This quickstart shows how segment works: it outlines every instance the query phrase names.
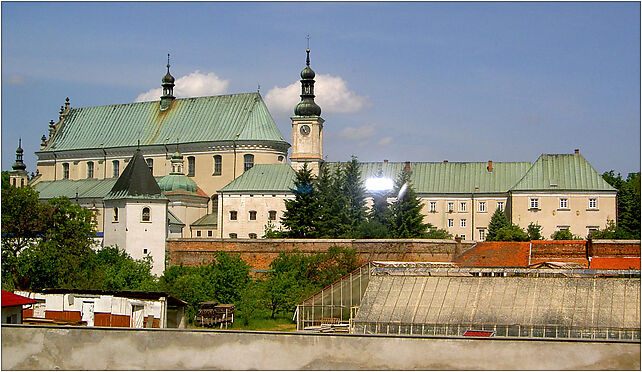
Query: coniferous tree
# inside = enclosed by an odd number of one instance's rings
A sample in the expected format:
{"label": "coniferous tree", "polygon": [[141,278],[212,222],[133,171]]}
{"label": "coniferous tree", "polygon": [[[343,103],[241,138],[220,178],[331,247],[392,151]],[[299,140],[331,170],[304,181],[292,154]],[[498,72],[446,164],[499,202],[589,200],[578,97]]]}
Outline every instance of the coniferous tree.
{"label": "coniferous tree", "polygon": [[352,156],[351,161],[346,164],[343,174],[342,181],[342,189],[346,204],[345,206],[349,225],[348,235],[354,234],[358,226],[366,222],[367,212],[365,194],[365,187],[361,176],[360,165],[355,156]]}
{"label": "coniferous tree", "polygon": [[392,193],[397,195],[397,200],[391,206],[391,215],[389,225],[389,229],[391,238],[403,239],[404,238],[424,238],[427,233],[427,229],[429,225],[423,222],[424,216],[421,211],[422,207],[421,202],[417,197],[411,185],[410,178],[410,174],[405,168],[398,176]]}
{"label": "coniferous tree", "polygon": [[315,179],[306,163],[303,168],[296,173],[295,184],[295,188],[291,190],[295,196],[295,200],[286,200],[285,205],[286,209],[281,220],[282,225],[288,230],[288,236],[294,238],[316,238],[318,221],[319,205],[314,185]]}
{"label": "coniferous tree", "polygon": [[489,225],[488,233],[486,237],[486,241],[497,241],[496,237],[498,232],[501,228],[510,226],[508,219],[504,211],[499,208],[497,208],[490,220]]}
{"label": "coniferous tree", "polygon": [[345,236],[349,229],[349,220],[345,206],[347,202],[342,190],[342,169],[340,165],[332,169],[327,163],[320,168],[320,172],[316,182],[316,188],[319,204],[319,218],[317,226],[318,237],[325,238],[337,238]]}

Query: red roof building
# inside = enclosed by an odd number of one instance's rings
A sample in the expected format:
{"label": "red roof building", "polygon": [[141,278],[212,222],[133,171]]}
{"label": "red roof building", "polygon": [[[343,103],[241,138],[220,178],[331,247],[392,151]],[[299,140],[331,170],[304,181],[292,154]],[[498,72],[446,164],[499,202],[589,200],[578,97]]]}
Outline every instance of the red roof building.
{"label": "red roof building", "polygon": [[3,308],[7,307],[18,306],[36,303],[37,301],[33,299],[15,294],[7,291],[2,290],[1,297],[1,307]]}

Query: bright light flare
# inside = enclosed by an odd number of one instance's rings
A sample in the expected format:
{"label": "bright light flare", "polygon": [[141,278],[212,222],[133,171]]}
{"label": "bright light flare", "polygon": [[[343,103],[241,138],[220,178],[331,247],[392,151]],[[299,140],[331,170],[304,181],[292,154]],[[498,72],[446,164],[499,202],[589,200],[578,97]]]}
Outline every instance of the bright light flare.
{"label": "bright light flare", "polygon": [[373,177],[375,178],[370,178],[366,180],[365,184],[366,188],[370,191],[383,191],[392,190],[394,185],[393,180],[389,178],[379,177]]}

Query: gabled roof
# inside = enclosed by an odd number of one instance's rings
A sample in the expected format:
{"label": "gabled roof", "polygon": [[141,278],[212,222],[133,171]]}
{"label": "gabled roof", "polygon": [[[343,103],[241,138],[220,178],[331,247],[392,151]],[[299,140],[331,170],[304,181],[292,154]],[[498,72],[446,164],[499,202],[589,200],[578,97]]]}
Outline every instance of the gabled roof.
{"label": "gabled roof", "polygon": [[141,152],[138,148],[126,167],[118,179],[105,199],[139,198],[166,199],[162,194],[161,190],[153,176]]}
{"label": "gabled roof", "polygon": [[[531,166],[531,162],[493,162],[492,171],[488,171],[488,162],[410,162],[411,178],[412,185],[415,191],[420,194],[465,193],[505,193],[521,178]],[[360,162],[363,180],[377,176],[380,170],[385,177],[395,180],[405,167],[405,162]],[[332,167],[336,167],[338,163],[327,163]]]}
{"label": "gabled roof", "polygon": [[528,267],[529,263],[530,247],[530,242],[477,242],[474,246],[457,257],[453,260],[461,267]]}
{"label": "gabled roof", "polygon": [[289,164],[256,164],[250,169],[221,189],[220,192],[290,192],[294,186],[295,172]]}
{"label": "gabled roof", "polygon": [[170,225],[174,225],[185,226],[185,224],[179,219],[168,209],[168,222]]}
{"label": "gabled roof", "polygon": [[168,110],[160,111],[160,101],[145,102],[81,108],[71,108],[61,122],[56,132],[42,152],[81,149],[136,146],[139,139],[141,146],[166,144],[168,140],[174,141],[178,138],[181,143],[188,143],[218,141],[273,141],[289,146],[279,131],[259,93],[246,93],[217,96],[175,99]]}
{"label": "gabled roof", "polygon": [[575,154],[542,154],[538,159],[520,180],[510,189],[513,191],[520,191],[565,190],[588,191],[616,191],[613,187],[609,185],[581,154],[577,153]]}
{"label": "gabled roof", "polygon": [[211,214],[207,214],[204,216],[198,219],[190,225],[193,227],[194,226],[217,226],[217,216],[216,212]]}
{"label": "gabled roof", "polygon": [[36,303],[38,301],[26,297],[9,292],[2,290],[1,293],[1,307],[6,307],[17,306]]}

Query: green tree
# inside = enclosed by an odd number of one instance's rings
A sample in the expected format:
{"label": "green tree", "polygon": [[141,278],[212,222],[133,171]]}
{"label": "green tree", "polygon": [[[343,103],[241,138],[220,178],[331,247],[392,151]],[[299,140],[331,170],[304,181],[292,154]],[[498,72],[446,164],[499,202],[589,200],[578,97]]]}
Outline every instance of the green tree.
{"label": "green tree", "polygon": [[288,236],[294,238],[313,238],[317,236],[317,230],[319,206],[314,186],[315,179],[306,163],[303,168],[296,173],[295,183],[295,187],[292,191],[295,197],[293,200],[286,200],[285,205],[286,209],[281,220],[282,224],[288,231]]}
{"label": "green tree", "polygon": [[527,233],[529,238],[529,240],[542,240],[541,231],[541,226],[531,222],[528,227],[527,229]]}
{"label": "green tree", "polygon": [[216,261],[211,263],[212,267],[212,278],[215,290],[214,294],[216,299],[221,303],[234,303],[241,298],[241,293],[248,284],[250,280],[249,273],[249,265],[245,261],[241,259],[240,255],[231,256],[225,252],[217,252]]}
{"label": "green tree", "polygon": [[293,311],[297,303],[308,293],[312,292],[314,289],[308,279],[308,264],[309,260],[301,254],[296,252],[290,253],[282,252],[271,262],[270,266],[271,272],[269,272],[264,283],[265,292],[265,300],[268,308],[271,312],[271,318],[274,318],[278,311]]}
{"label": "green tree", "polygon": [[498,231],[502,228],[506,227],[510,227],[510,224],[506,215],[502,209],[497,208],[490,220],[489,225],[488,233],[486,237],[486,241],[497,241],[498,239],[496,238]]}
{"label": "green tree", "polygon": [[250,320],[255,314],[259,313],[261,309],[267,307],[265,285],[264,281],[256,280],[250,280],[241,293],[240,299],[234,303],[236,311],[235,317],[240,320],[241,320],[243,325],[248,326]]}
{"label": "green tree", "polygon": [[554,240],[581,240],[581,238],[573,235],[568,228],[567,228],[556,231],[550,237]]}
{"label": "green tree", "polygon": [[588,238],[593,239],[630,239],[630,233],[624,230],[621,226],[617,226],[613,220],[607,220],[606,228],[602,229],[593,231],[588,235]]}
{"label": "green tree", "polygon": [[358,267],[356,252],[355,248],[348,248],[337,246],[331,246],[327,252],[318,253],[309,257],[307,261],[307,276],[310,283],[317,289],[321,289],[333,283],[354,270]]}
{"label": "green tree", "polygon": [[428,231],[425,237],[425,238],[430,239],[451,239],[454,237],[449,232],[444,229],[440,229],[433,226],[433,225],[429,224]]}
{"label": "green tree", "polygon": [[211,301],[215,301],[215,285],[212,279],[213,275],[213,269],[212,265],[202,265],[198,267],[180,266],[168,266],[159,280],[159,286],[160,290],[185,301],[189,304],[186,311],[186,316],[191,324],[198,312],[199,302]]}
{"label": "green tree", "polygon": [[529,237],[527,233],[517,225],[512,224],[507,226],[501,227],[496,233],[494,237],[494,241],[529,241]]}
{"label": "green tree", "polygon": [[350,222],[346,206],[348,202],[342,190],[342,186],[344,178],[343,167],[339,164],[332,170],[328,164],[323,164],[320,169],[320,172],[315,184],[319,206],[318,219],[317,225],[318,237],[323,238],[338,238],[346,236],[350,228]]}
{"label": "green tree", "polygon": [[5,171],[2,171],[1,174],[2,179],[1,182],[1,187],[4,191],[4,189],[9,187],[10,185],[10,177],[9,172]]}
{"label": "green tree", "polygon": [[629,173],[625,181],[618,172],[617,176],[612,169],[610,172],[605,172],[602,176],[610,185],[617,189],[617,217],[618,237],[629,239],[640,239],[640,201],[641,197],[640,188],[640,173]]}
{"label": "green tree", "polygon": [[367,211],[365,193],[365,187],[361,176],[360,165],[356,157],[353,155],[350,162],[346,164],[341,188],[346,202],[345,209],[349,225],[349,229],[347,237],[351,237],[353,233],[357,230],[358,226],[366,222]]}
{"label": "green tree", "polygon": [[396,179],[393,193],[397,195],[397,201],[392,204],[389,225],[390,236],[397,239],[412,238],[425,238],[427,231],[429,225],[423,222],[424,216],[421,211],[422,207],[421,202],[417,197],[412,187],[410,179],[410,173],[404,169]]}
{"label": "green tree", "polygon": [[[390,205],[387,200],[391,193],[387,190],[374,191],[372,195],[373,200],[373,204],[367,216],[367,222],[360,225],[357,234],[353,237],[364,239],[380,239],[387,238],[391,235],[388,229],[390,225],[391,213]],[[382,171],[380,169],[376,177],[383,177]]]}
{"label": "green tree", "polygon": [[111,290],[129,290],[152,291],[158,290],[158,285],[157,278],[151,272],[152,266],[151,257],[147,256],[146,258],[139,260],[135,260],[126,252],[116,246],[110,246],[98,250],[94,258],[95,267],[93,277],[96,289]]}

